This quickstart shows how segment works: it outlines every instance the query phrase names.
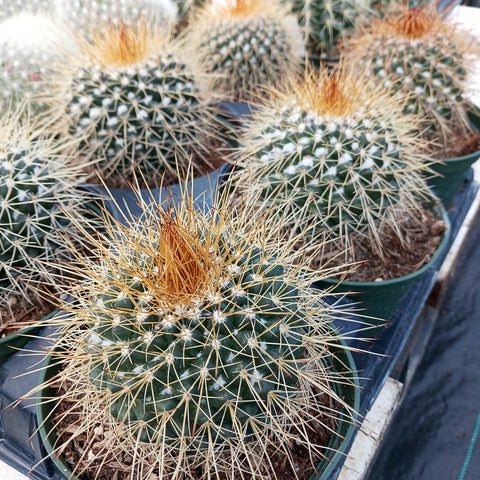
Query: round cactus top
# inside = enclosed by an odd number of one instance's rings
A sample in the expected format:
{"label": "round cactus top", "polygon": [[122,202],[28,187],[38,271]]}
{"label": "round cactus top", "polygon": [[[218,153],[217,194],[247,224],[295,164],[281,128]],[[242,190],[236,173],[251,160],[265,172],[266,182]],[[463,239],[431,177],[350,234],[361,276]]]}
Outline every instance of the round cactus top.
{"label": "round cactus top", "polygon": [[419,134],[439,145],[437,156],[441,157],[444,151],[452,151],[457,138],[468,135],[471,130],[467,113],[474,110],[469,98],[470,88],[468,79],[475,68],[475,58],[480,58],[480,49],[469,33],[431,8],[416,7],[411,9],[405,8],[399,13],[395,11],[378,20],[371,25],[359,30],[357,35],[346,45],[345,54],[350,61],[361,68],[370,80],[388,87],[393,87],[393,91],[402,92],[406,99],[405,112],[418,114],[422,121],[423,131]]}
{"label": "round cactus top", "polygon": [[310,329],[301,309],[298,290],[288,280],[284,267],[241,238],[226,236],[217,231],[191,230],[168,212],[151,227],[142,227],[139,239],[127,238],[129,245],[112,255],[103,256],[104,264],[91,284],[83,285],[79,318],[91,326],[86,346],[92,361],[91,380],[100,390],[112,392],[111,413],[120,420],[132,423],[143,422],[142,441],[149,441],[162,431],[166,442],[177,442],[179,437],[190,438],[190,443],[207,447],[212,436],[222,443],[226,437],[251,435],[251,423],[269,423],[276,408],[269,403],[294,394],[306,348],[303,337]]}
{"label": "round cactus top", "polygon": [[394,222],[397,214],[413,208],[423,199],[430,197],[422,175],[428,172],[429,161],[416,150],[422,146],[415,134],[416,117],[405,117],[402,111],[403,99],[392,98],[380,88],[372,86],[350,71],[339,71],[314,73],[279,94],[271,103],[259,109],[246,133],[239,164],[245,167],[235,179],[242,193],[266,206],[290,211],[293,223],[316,231],[315,235],[329,235],[349,244],[349,234],[356,232],[366,235],[376,244],[382,225]]}

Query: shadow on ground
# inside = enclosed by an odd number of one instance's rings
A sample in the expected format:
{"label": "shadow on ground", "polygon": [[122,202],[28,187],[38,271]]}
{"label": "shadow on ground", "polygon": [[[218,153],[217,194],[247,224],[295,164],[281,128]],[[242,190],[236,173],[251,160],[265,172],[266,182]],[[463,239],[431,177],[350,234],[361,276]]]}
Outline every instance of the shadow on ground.
{"label": "shadow on ground", "polygon": [[436,324],[428,345],[400,408],[388,430],[368,480],[480,480],[480,435],[475,441],[475,429],[480,413],[480,216],[478,216],[457,261],[442,299]]}

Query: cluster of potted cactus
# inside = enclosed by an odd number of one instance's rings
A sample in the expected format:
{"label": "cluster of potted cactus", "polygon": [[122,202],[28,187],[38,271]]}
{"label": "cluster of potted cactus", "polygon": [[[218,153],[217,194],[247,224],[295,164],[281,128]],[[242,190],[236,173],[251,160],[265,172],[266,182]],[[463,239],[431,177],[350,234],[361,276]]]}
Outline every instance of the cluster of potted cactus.
{"label": "cluster of potted cactus", "polygon": [[[438,258],[448,239],[448,217],[428,183],[440,163],[431,147],[450,137],[454,127],[471,134],[468,115],[476,112],[465,99],[471,45],[430,8],[403,9],[373,21],[373,26],[355,25],[355,18],[374,15],[366,2],[339,2],[264,0],[158,1],[62,1],[11,5],[7,21],[21,13],[50,17],[66,48],[50,60],[23,49],[29,59],[22,63],[0,30],[0,48],[10,49],[17,62],[1,60],[3,90],[32,91],[22,104],[4,100],[0,150],[0,315],[14,317],[13,303],[51,304],[69,313],[28,322],[38,327],[53,327],[54,333],[40,384],[30,393],[39,397],[38,417],[42,439],[66,478],[222,479],[227,478],[309,478],[313,471],[325,480],[355,428],[358,400],[355,365],[335,320],[347,314],[349,308],[327,303],[333,291],[361,291],[363,284],[375,290],[356,297],[380,323],[392,315],[409,284],[385,308],[377,295],[400,278],[412,281]],[[218,184],[207,177],[211,193],[197,198],[200,177],[230,163],[235,171]],[[223,103],[247,102],[249,116],[236,123]],[[311,55],[340,57],[336,66],[310,65]],[[100,185],[96,204],[87,183]],[[392,270],[392,258],[402,258],[413,257]],[[107,196],[115,208],[96,206]],[[363,319],[358,328],[368,330],[372,320]]]}

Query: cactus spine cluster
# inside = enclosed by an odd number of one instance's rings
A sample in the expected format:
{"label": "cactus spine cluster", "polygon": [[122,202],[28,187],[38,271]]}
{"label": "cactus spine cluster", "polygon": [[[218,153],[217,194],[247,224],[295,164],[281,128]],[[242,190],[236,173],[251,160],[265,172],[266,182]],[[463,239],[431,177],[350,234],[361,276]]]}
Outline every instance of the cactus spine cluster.
{"label": "cactus spine cluster", "polygon": [[363,0],[293,0],[292,10],[298,17],[300,25],[303,31],[305,42],[310,53],[334,58],[337,54],[337,44],[345,40],[358,22],[360,18],[365,17],[369,12],[369,8],[370,2]]}
{"label": "cactus spine cluster", "polygon": [[97,166],[106,180],[112,174],[130,178],[134,174],[157,180],[166,173],[173,176],[177,174],[177,166],[185,165],[194,153],[200,157],[193,164],[196,173],[205,173],[210,168],[208,155],[210,142],[219,135],[221,128],[214,102],[216,95],[208,89],[208,77],[201,74],[186,52],[154,30],[151,24],[146,21],[139,21],[134,27],[109,25],[101,35],[94,35],[93,42],[85,45],[87,57],[74,73],[72,83],[67,88],[67,109],[70,135],[82,139],[82,153],[88,160],[98,159]]}
{"label": "cactus spine cluster", "polygon": [[392,91],[401,93],[410,98],[405,107],[405,113],[417,113],[423,120],[423,128],[427,129],[427,137],[447,145],[454,130],[468,131],[467,111],[472,108],[466,97],[468,90],[467,81],[475,63],[472,59],[480,56],[480,50],[468,35],[452,22],[445,19],[430,7],[415,7],[410,9],[405,8],[399,13],[392,13],[374,22],[372,26],[361,29],[346,47],[347,55],[349,59],[367,70],[367,76],[377,83],[388,87],[392,86]]}
{"label": "cactus spine cluster", "polygon": [[192,20],[188,34],[189,44],[193,46],[199,45],[199,50],[202,62],[206,70],[218,76],[216,86],[238,100],[252,100],[262,94],[266,95],[265,86],[280,86],[290,76],[298,71],[304,52],[301,34],[295,19],[289,13],[289,9],[283,6],[276,0],[228,0],[223,3],[207,3]]}
{"label": "cactus spine cluster", "polygon": [[400,99],[390,98],[382,88],[371,86],[360,77],[340,65],[337,70],[312,73],[299,82],[284,89],[268,104],[259,109],[241,141],[243,145],[239,163],[244,169],[239,171],[236,180],[239,192],[263,206],[283,212],[289,211],[290,222],[306,229],[312,229],[311,234],[318,240],[324,235],[335,240],[337,245],[351,246],[355,238],[366,236],[377,250],[381,250],[379,239],[381,230],[386,224],[395,225],[396,216],[417,207],[422,199],[431,198],[422,176],[428,172],[429,161],[418,152],[421,145],[416,139],[414,129],[415,117],[403,117]]}
{"label": "cactus spine cluster", "polygon": [[332,388],[336,381],[348,382],[348,372],[334,371],[329,366],[336,347],[341,348],[331,323],[335,311],[321,302],[323,293],[309,289],[309,274],[289,264],[290,249],[282,251],[260,230],[250,232],[228,217],[226,205],[204,213],[196,210],[187,200],[174,207],[154,203],[143,207],[142,216],[119,229],[114,220],[103,238],[93,240],[99,261],[84,259],[81,270],[86,276],[74,293],[79,304],[65,306],[72,316],[59,337],[60,348],[56,351],[62,365],[59,380],[69,382],[68,399],[76,398],[76,430],[89,436],[98,423],[111,426],[123,442],[111,438],[93,457],[86,451],[74,474],[83,474],[82,468],[98,476],[94,459],[114,455],[124,449],[135,458],[132,468],[144,479],[154,475],[172,478],[219,479],[235,471],[249,478],[257,478],[256,464],[271,465],[271,456],[278,452],[290,459],[288,446],[293,438],[313,455],[321,450],[309,437],[309,422],[336,414],[320,401],[324,394],[344,404]]}
{"label": "cactus spine cluster", "polygon": [[58,232],[73,232],[69,218],[69,214],[81,219],[86,211],[87,198],[74,188],[80,182],[79,167],[69,167],[60,153],[62,147],[46,138],[38,137],[30,130],[30,126],[18,123],[18,119],[5,117],[0,127],[1,136],[0,149],[0,303],[15,295],[28,297],[27,290],[27,283],[43,279],[62,250]]}

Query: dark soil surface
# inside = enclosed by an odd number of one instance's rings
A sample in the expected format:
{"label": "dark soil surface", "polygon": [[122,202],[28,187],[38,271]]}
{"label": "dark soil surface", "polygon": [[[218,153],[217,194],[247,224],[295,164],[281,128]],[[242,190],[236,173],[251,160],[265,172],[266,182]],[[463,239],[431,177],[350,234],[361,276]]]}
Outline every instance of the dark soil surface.
{"label": "dark soil surface", "polygon": [[[78,418],[74,410],[63,418],[57,430],[59,437],[63,437],[65,441],[74,435],[74,437],[68,445],[65,451],[65,460],[71,465],[72,471],[75,467],[82,472],[82,455],[90,450],[95,454],[95,460],[89,463],[88,469],[80,476],[81,480],[167,480],[171,478],[169,472],[155,472],[145,479],[132,472],[132,464],[135,460],[132,455],[120,451],[106,460],[102,454],[102,447],[113,433],[105,426],[100,424],[92,428],[93,434],[92,438],[78,434],[76,425]],[[312,463],[317,464],[322,460],[319,455],[311,457],[304,446],[292,444],[290,454],[293,459],[293,464],[287,461],[287,456],[272,450],[270,458],[275,472],[275,476],[266,468],[262,473],[265,479],[286,480],[293,480],[297,478],[307,480],[314,471]],[[332,435],[330,430],[335,428],[335,421],[328,416],[312,424],[310,439],[317,445],[327,445]],[[73,399],[61,403],[62,409],[72,408],[73,402],[78,405],[82,402],[77,402]],[[218,477],[223,480],[245,480],[245,476],[239,475]],[[329,408],[336,408],[330,398],[325,397],[325,401]],[[195,476],[189,476],[187,480],[195,480]],[[65,390],[59,392],[59,396],[65,393]],[[96,468],[101,472],[96,474]],[[328,428],[321,424],[321,420]]]}
{"label": "dark soil surface", "polygon": [[[356,266],[347,275],[339,274],[339,278],[346,279],[350,281],[360,281],[364,282],[386,280],[407,275],[416,271],[429,262],[439,246],[446,227],[444,221],[440,220],[429,210],[422,210],[414,217],[404,217],[397,222],[396,226],[401,232],[401,238],[391,227],[385,228],[381,235],[382,255],[378,253],[366,239],[356,243],[352,258],[347,260]],[[342,267],[347,261],[341,252],[328,252],[328,258],[332,257],[327,264],[331,268],[338,267],[345,271]],[[325,262],[322,258],[316,258],[312,263],[313,268],[320,269]]]}
{"label": "dark soil surface", "polygon": [[451,143],[446,147],[435,149],[431,152],[434,158],[445,159],[461,157],[480,151],[480,132],[466,134],[457,134],[459,135],[452,134],[453,137],[458,137],[456,141]]}
{"label": "dark soil surface", "polygon": [[10,305],[0,308],[0,338],[1,338],[14,333],[21,329],[26,327],[31,323],[38,321],[54,310],[54,307],[46,301],[37,298],[33,298],[29,301],[28,301],[21,297],[13,297]]}
{"label": "dark soil surface", "polygon": [[374,252],[368,244],[361,244],[355,253],[355,260],[361,263],[347,279],[353,281],[375,281],[391,279],[407,275],[416,271],[428,263],[435,253],[442,239],[442,235],[445,229],[444,221],[437,219],[431,211],[423,211],[417,219],[405,218],[398,222],[397,226],[402,230],[403,234],[401,240],[391,227],[384,230],[382,239],[383,251],[383,258]]}

